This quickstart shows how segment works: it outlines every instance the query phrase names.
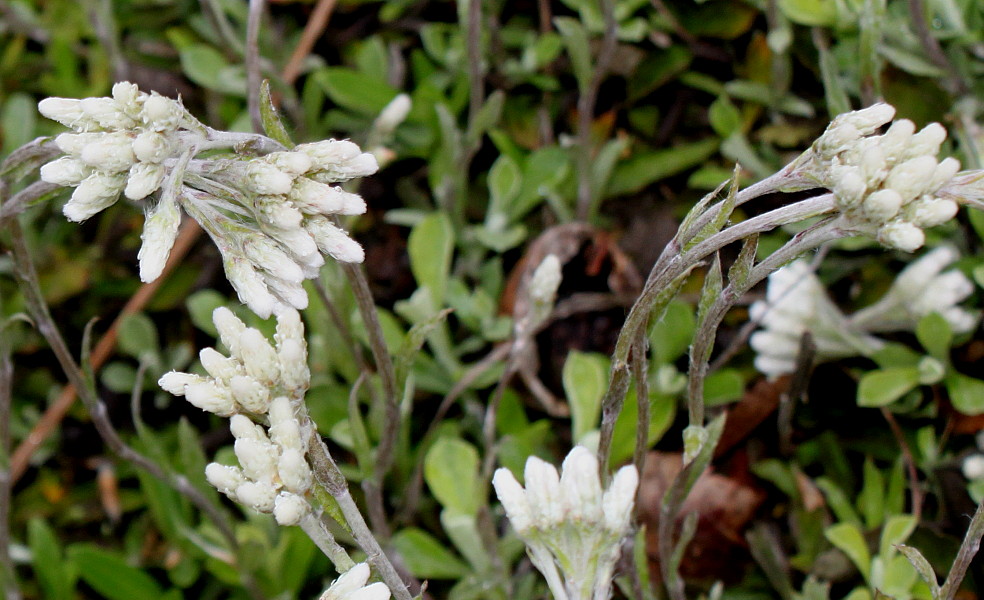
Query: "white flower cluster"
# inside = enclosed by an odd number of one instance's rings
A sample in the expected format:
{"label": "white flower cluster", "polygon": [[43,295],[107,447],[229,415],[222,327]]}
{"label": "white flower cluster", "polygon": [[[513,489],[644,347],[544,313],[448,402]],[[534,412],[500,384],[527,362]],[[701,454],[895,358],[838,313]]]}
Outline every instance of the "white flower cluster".
{"label": "white flower cluster", "polygon": [[[297,312],[289,309],[277,315],[276,348],[256,329],[248,328],[226,308],[220,306],[212,316],[221,339],[231,353],[228,358],[211,348],[201,350],[200,357],[208,377],[173,371],[162,376],[158,384],[166,391],[185,398],[195,406],[218,415],[231,417],[230,428],[236,440],[234,447],[241,468],[211,463],[206,469],[206,477],[211,484],[234,500],[262,512],[271,512],[282,526],[298,524],[311,508],[305,496],[312,484],[312,473],[306,457],[312,427],[303,399],[310,380],[302,322]],[[266,421],[267,427],[255,423],[253,419]]]}
{"label": "white flower cluster", "polygon": [[222,253],[226,274],[242,301],[264,319],[283,306],[305,309],[309,300],[301,282],[317,275],[326,255],[345,262],[362,262],[363,249],[333,222],[334,216],[363,214],[367,207],[361,197],[332,185],[374,173],[378,166],[375,158],[350,141],[331,140],[299,145],[290,150],[270,152],[260,157],[195,159],[199,151],[225,147],[238,148],[248,141],[264,140],[270,148],[278,144],[261,136],[217,132],[199,123],[174,99],[140,92],[135,85],[124,82],[114,84],[112,97],[83,99],[47,98],[38,105],[42,114],[76,130],[56,137],[55,144],[68,155],[41,167],[42,180],[76,188],[63,211],[73,221],[83,221],[116,202],[121,194],[137,202],[159,191],[159,200],[148,206],[139,259],[141,281],[151,281],[160,276],[178,232],[181,207],[207,231]]}
{"label": "white flower cluster", "polygon": [[961,165],[955,158],[936,159],[940,146],[947,136],[946,130],[938,123],[931,123],[918,132],[911,120],[895,120],[883,135],[872,135],[880,128],[892,120],[895,114],[895,108],[882,102],[862,110],[840,115],[834,119],[812,148],[817,164],[812,171],[820,184],[834,192],[835,200],[849,231],[872,236],[886,246],[910,252],[922,246],[926,240],[922,229],[941,224],[953,218],[958,209],[957,202],[940,196],[936,193],[956,175]]}
{"label": "white flower cluster", "polygon": [[978,315],[957,305],[972,293],[974,285],[967,277],[957,270],[942,272],[960,256],[954,248],[945,246],[933,250],[912,263],[901,272],[885,295],[875,303],[847,317],[828,297],[824,287],[805,260],[796,261],[769,275],[765,301],[754,302],[750,308],[750,316],[764,328],[751,336],[750,343],[756,352],[755,367],[770,378],[793,372],[801,335],[807,331],[812,335],[819,359],[831,359],[870,354],[885,343],[871,334],[898,331],[914,331],[923,316],[936,312],[945,318],[955,333],[970,332],[977,325]]}
{"label": "white flower cluster", "polygon": [[831,359],[867,353],[880,347],[882,342],[854,329],[840,310],[827,296],[823,285],[814,273],[808,261],[798,260],[769,275],[765,301],[754,302],[749,309],[751,318],[761,324],[762,329],[753,334],[748,342],[756,352],[755,367],[770,378],[795,371],[801,336],[806,332],[810,333],[819,358]]}
{"label": "white flower cluster", "polygon": [[852,325],[870,332],[913,331],[923,317],[933,312],[937,312],[946,319],[955,333],[967,333],[975,328],[979,315],[957,305],[973,294],[974,284],[970,279],[957,269],[942,272],[959,258],[958,250],[949,246],[942,246],[929,252],[902,270],[886,293],[878,302],[855,313],[850,318]]}
{"label": "white flower cluster", "polygon": [[382,583],[378,582],[367,585],[370,574],[370,569],[367,563],[358,563],[343,574],[320,596],[319,600],[389,600],[391,591]]}
{"label": "white flower cluster", "polygon": [[544,575],[556,600],[607,600],[610,595],[612,579],[622,540],[629,533],[639,476],[634,466],[623,467],[616,474],[608,489],[603,491],[599,479],[599,465],[593,453],[582,446],[576,446],[565,459],[559,477],[556,468],[535,456],[527,460],[524,474],[526,489],[522,487],[508,469],[498,468],[493,478],[493,485],[511,523],[525,543],[532,562]]}
{"label": "white flower cluster", "polygon": [[76,133],[63,133],[55,138],[55,143],[66,155],[41,167],[42,181],[65,186],[75,186],[71,199],[62,210],[68,219],[78,222],[85,220],[116,202],[122,192],[130,200],[141,200],[159,188],[166,174],[165,160],[172,157],[191,141],[189,137],[203,139],[204,127],[186,111],[180,102],[160,95],[141,93],[135,84],[120,81],[112,87],[112,97],[95,97],[82,99],[46,98],[37,105],[42,115],[73,129]]}

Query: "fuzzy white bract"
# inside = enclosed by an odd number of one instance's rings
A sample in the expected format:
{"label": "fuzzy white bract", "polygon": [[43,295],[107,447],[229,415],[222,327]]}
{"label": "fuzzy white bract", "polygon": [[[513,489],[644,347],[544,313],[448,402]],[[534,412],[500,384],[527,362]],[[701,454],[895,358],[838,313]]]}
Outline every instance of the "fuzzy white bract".
{"label": "fuzzy white bract", "polygon": [[231,355],[227,357],[211,348],[204,348],[199,355],[208,377],[172,371],[162,377],[158,384],[165,390],[177,396],[183,396],[192,404],[206,411],[230,418],[230,428],[236,440],[234,447],[240,467],[210,463],[206,469],[206,477],[211,484],[231,498],[258,511],[272,513],[280,525],[297,525],[311,511],[306,495],[312,484],[312,472],[305,457],[312,428],[303,398],[310,381],[303,327],[297,312],[287,308],[278,315],[277,332],[273,346],[257,329],[247,328],[228,308],[220,307],[213,312],[213,320],[221,338]]}
{"label": "fuzzy white bract", "polygon": [[525,490],[507,468],[498,469],[493,478],[493,485],[511,523],[525,543],[532,562],[545,577],[552,593],[557,600],[606,600],[610,597],[613,573],[623,539],[629,534],[639,475],[633,465],[623,467],[616,474],[607,490],[603,490],[599,478],[597,460],[592,452],[581,446],[576,446],[564,460],[561,474],[551,465],[533,456],[527,460],[524,474]]}
{"label": "fuzzy white bract", "polygon": [[943,271],[959,258],[958,250],[949,246],[942,246],[929,252],[909,265],[898,275],[890,288],[878,302],[859,311],[850,317],[850,322],[855,326],[870,332],[913,331],[924,316],[936,311],[945,318],[955,333],[965,333],[974,329],[980,315],[957,305],[973,293],[974,283],[958,270]]}
{"label": "fuzzy white bract", "polygon": [[761,325],[762,329],[751,336],[750,344],[756,352],[755,367],[770,378],[794,372],[802,334],[810,332],[819,359],[828,359],[867,354],[881,347],[881,341],[853,327],[836,305],[828,298],[822,284],[813,272],[808,262],[800,259],[769,275],[765,301],[754,302],[750,308],[750,316]]}
{"label": "fuzzy white bract", "polygon": [[242,301],[264,319],[283,306],[304,309],[309,301],[302,280],[316,277],[326,254],[342,262],[362,262],[363,249],[332,221],[336,215],[357,215],[367,211],[362,197],[333,185],[372,174],[379,168],[375,158],[350,141],[332,140],[298,145],[293,149],[233,158],[194,158],[200,151],[226,147],[237,151],[245,139],[242,135],[214,131],[196,120],[178,100],[140,92],[134,84],[122,82],[113,85],[112,97],[83,99],[49,98],[39,102],[40,113],[76,131],[59,135],[54,142],[66,155],[41,167],[41,178],[47,182],[76,188],[63,210],[68,219],[81,222],[117,202],[120,196],[144,204],[147,217],[139,259],[141,281],[150,282],[160,275],[172,246],[180,219],[179,205],[207,231],[221,252],[227,276]]}
{"label": "fuzzy white bract", "polygon": [[320,596],[319,600],[389,600],[391,591],[382,583],[378,582],[367,585],[370,574],[370,569],[367,563],[359,563],[354,566],[344,573]]}
{"label": "fuzzy white bract", "polygon": [[924,229],[941,224],[953,218],[958,210],[958,203],[941,191],[959,171],[960,163],[954,158],[936,159],[947,132],[939,123],[932,123],[917,132],[913,123],[904,119],[894,121],[883,135],[873,134],[893,119],[896,111],[892,106],[883,103],[836,117],[812,147],[809,155],[812,163],[804,174],[833,192],[836,204],[842,215],[841,224],[845,231],[874,237],[888,247],[911,252],[925,243]]}

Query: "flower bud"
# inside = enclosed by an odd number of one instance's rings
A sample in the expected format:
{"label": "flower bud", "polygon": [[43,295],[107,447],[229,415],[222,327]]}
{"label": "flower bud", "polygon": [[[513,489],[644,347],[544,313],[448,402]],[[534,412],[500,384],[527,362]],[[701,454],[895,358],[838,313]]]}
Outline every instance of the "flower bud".
{"label": "flower bud", "polygon": [[273,514],[278,524],[284,526],[298,525],[303,518],[310,510],[310,506],[304,498],[296,494],[288,492],[280,492],[276,499]]}
{"label": "flower bud", "polygon": [[141,110],[140,101],[142,95],[137,85],[129,82],[122,81],[113,84],[111,95],[117,106],[130,117],[134,118],[138,116]]}
{"label": "flower bud", "polygon": [[910,121],[906,119],[901,119],[894,122],[880,139],[880,146],[887,160],[893,163],[903,160],[915,130],[915,125]]}
{"label": "flower bud", "polygon": [[253,413],[262,414],[267,411],[269,404],[269,397],[270,393],[268,388],[252,377],[241,374],[235,374],[229,381],[229,389],[234,399],[247,410]]}
{"label": "flower bud", "polygon": [[274,152],[265,156],[261,159],[292,177],[297,177],[311,169],[312,165],[312,160],[308,155],[302,152],[292,151],[286,151],[282,152]]}
{"label": "flower bud", "polygon": [[241,438],[234,443],[234,449],[237,457],[247,478],[256,481],[272,481],[277,473],[278,452],[274,444],[253,439]]}
{"label": "flower bud", "polygon": [[107,172],[119,172],[129,170],[135,161],[132,149],[132,142],[128,134],[123,132],[106,133],[82,148],[80,155],[81,160],[94,168]]}
{"label": "flower bud", "polygon": [[935,158],[931,156],[919,156],[896,165],[890,172],[885,181],[885,187],[893,189],[900,194],[904,202],[908,202],[920,196],[927,191],[927,187],[932,181],[933,175],[937,168],[937,163]]}
{"label": "flower bud", "polygon": [[132,144],[132,149],[135,156],[138,160],[151,163],[160,163],[170,156],[172,152],[171,144],[167,137],[161,133],[154,131],[144,131],[136,136]]}
{"label": "flower bud", "polygon": [[279,230],[287,230],[299,228],[303,219],[303,214],[289,202],[285,196],[279,195],[259,195],[253,200],[257,215],[261,221]]}
{"label": "flower bud", "polygon": [[331,165],[322,165],[320,170],[309,173],[309,177],[323,183],[330,183],[343,182],[348,180],[373,174],[378,170],[378,163],[375,157],[370,153],[363,153],[347,161]]}
{"label": "flower bud", "polygon": [[175,371],[171,371],[162,375],[157,384],[164,390],[175,396],[184,396],[185,392],[186,386],[193,384],[201,383],[207,381],[202,377],[197,375]]}
{"label": "flower bud", "polygon": [[255,234],[247,237],[243,242],[243,250],[247,257],[256,267],[275,275],[279,278],[294,282],[300,282],[304,280],[304,276],[301,267],[295,262],[268,236],[260,234]]}
{"label": "flower bud", "polygon": [[305,220],[304,227],[313,237],[321,251],[342,262],[361,263],[365,257],[363,248],[343,231],[325,218],[321,216],[314,216]]}
{"label": "flower bud", "polygon": [[924,155],[937,156],[941,145],[947,136],[947,131],[940,123],[933,122],[924,127],[923,129],[913,135],[907,148],[905,154],[905,158],[912,158]]}
{"label": "flower bud", "polygon": [[494,474],[492,483],[497,496],[502,504],[513,527],[522,536],[535,525],[526,493],[509,470],[505,468],[498,468]]}
{"label": "flower bud", "polygon": [[866,181],[859,167],[839,165],[830,168],[832,188],[839,206],[843,209],[847,209],[855,207],[859,204],[866,191]]}
{"label": "flower bud", "polygon": [[631,522],[634,503],[639,479],[637,470],[632,464],[619,469],[604,496],[602,500],[605,526],[608,530],[619,537],[625,535]]}
{"label": "flower bud", "polygon": [[124,113],[112,98],[104,97],[93,97],[80,100],[80,106],[84,114],[93,120],[102,128],[109,130],[124,130],[133,128],[136,124],[134,120]]}
{"label": "flower bud", "polygon": [[115,203],[118,199],[126,180],[124,175],[116,174],[110,175],[96,172],[84,179],[75,189],[70,199],[63,208],[63,212],[68,219],[75,222],[81,222],[87,219]]}
{"label": "flower bud", "polygon": [[230,393],[225,388],[218,386],[214,381],[204,381],[188,384],[185,389],[185,397],[188,402],[200,409],[220,416],[227,417],[236,413],[236,407]]}
{"label": "flower bud", "polygon": [[244,415],[239,414],[231,416],[229,424],[231,432],[236,439],[250,439],[265,443],[269,443],[269,439],[261,427],[253,422],[250,418]]}
{"label": "flower bud", "polygon": [[246,328],[245,324],[227,307],[221,306],[213,310],[212,319],[218,333],[222,342],[230,351],[231,356],[237,359],[241,357],[241,350],[239,344],[239,337]]}
{"label": "flower bud", "polygon": [[278,356],[281,374],[281,385],[290,392],[301,393],[308,388],[310,381],[310,373],[307,361],[306,345],[303,340],[287,339],[278,346]]}
{"label": "flower bud", "polygon": [[84,148],[88,145],[94,143],[104,137],[106,133],[62,133],[55,137],[54,144],[63,152],[77,156],[81,154]]}
{"label": "flower bud", "polygon": [[240,468],[228,466],[213,462],[207,465],[205,471],[205,475],[208,482],[219,491],[229,496],[233,496],[237,488],[247,482],[247,481]]}
{"label": "flower bud", "polygon": [[939,162],[934,171],[931,179],[927,186],[928,192],[935,192],[941,187],[950,182],[960,169],[960,161],[954,158],[948,157]]}
{"label": "flower bud", "polygon": [[368,581],[370,574],[370,569],[367,563],[363,562],[355,565],[339,577],[320,598],[319,600],[348,600],[351,594],[364,587]]}
{"label": "flower bud", "polygon": [[396,96],[385,106],[376,119],[374,123],[374,128],[380,135],[389,135],[406,119],[412,107],[412,102],[410,96],[402,92]]}
{"label": "flower bud", "polygon": [[142,118],[145,125],[152,130],[157,131],[176,130],[185,118],[186,112],[178,101],[152,92],[144,101],[142,113]]}
{"label": "flower bud", "polygon": [[915,225],[909,222],[901,220],[895,220],[885,225],[878,230],[877,237],[878,241],[889,247],[908,252],[912,252],[922,246],[925,242],[925,235],[921,229]]}
{"label": "flower bud", "polygon": [[237,362],[223,355],[211,347],[205,347],[199,353],[199,358],[202,365],[211,377],[227,386],[232,378],[240,374],[237,366]]}
{"label": "flower bud", "polygon": [[61,124],[68,127],[80,129],[84,129],[89,120],[85,115],[80,105],[80,100],[74,99],[54,97],[44,99],[39,102],[38,107],[40,113],[47,118],[56,121]]}
{"label": "flower bud", "polygon": [[297,145],[293,150],[306,154],[312,161],[311,171],[319,171],[334,165],[354,159],[361,153],[359,146],[347,140],[336,140],[332,139],[316,142]]}
{"label": "flower bud", "polygon": [[239,347],[243,349],[242,360],[246,373],[262,384],[269,385],[276,381],[279,376],[279,365],[275,351],[266,338],[260,331],[252,328],[247,328],[239,336]]}
{"label": "flower bud", "polygon": [[166,170],[163,165],[141,162],[137,162],[130,168],[127,183],[124,189],[124,195],[131,200],[142,200],[160,188],[166,174]]}
{"label": "flower bud", "polygon": [[558,474],[553,466],[536,457],[530,457],[527,461],[524,473],[527,498],[535,525],[540,528],[552,528],[564,520],[564,507]]}
{"label": "flower bud", "polygon": [[272,313],[274,308],[278,303],[277,299],[272,295],[261,277],[248,261],[240,259],[229,259],[224,261],[226,276],[236,291],[239,299],[261,318],[268,318]]}
{"label": "flower bud", "polygon": [[264,280],[270,291],[282,302],[275,306],[273,313],[277,314],[281,311],[290,307],[300,310],[307,308],[309,299],[306,291],[299,281],[289,281],[276,276],[268,272],[264,276]]}
{"label": "flower bud", "polygon": [[283,450],[278,463],[278,470],[280,478],[286,488],[294,493],[303,494],[310,488],[312,481],[312,472],[302,452],[296,448],[289,447]]}
{"label": "flower bud", "polygon": [[140,278],[144,283],[153,281],[159,277],[164,268],[177,236],[181,220],[181,215],[177,205],[173,198],[162,198],[152,212],[148,213],[141,236],[142,243],[138,256],[140,271]]}
{"label": "flower bud", "polygon": [[895,115],[895,109],[892,105],[885,103],[877,103],[866,108],[840,115],[835,118],[834,122],[841,122],[850,124],[858,130],[861,135],[868,135],[874,132],[879,128],[893,119]]}
{"label": "flower bud", "polygon": [[41,166],[40,173],[41,180],[48,183],[65,186],[73,186],[77,185],[92,173],[92,169],[87,166],[79,159],[72,157],[63,157]]}
{"label": "flower bud", "polygon": [[568,518],[589,523],[597,523],[601,521],[602,513],[602,491],[598,473],[598,462],[593,453],[582,446],[575,446],[564,460],[560,480],[561,492],[569,514]]}
{"label": "flower bud", "polygon": [[846,149],[852,144],[856,143],[860,139],[861,135],[858,129],[849,123],[840,122],[835,119],[820,138],[816,141],[816,147],[821,157],[826,160],[830,160],[839,153]]}
{"label": "flower bud", "polygon": [[274,510],[277,492],[275,488],[270,484],[263,482],[249,481],[237,487],[235,494],[239,502],[252,508],[260,512],[269,513]]}
{"label": "flower bud", "polygon": [[926,228],[936,226],[949,221],[956,215],[959,209],[957,203],[952,200],[935,198],[926,195],[906,206],[905,215],[906,219],[910,221],[916,226]]}
{"label": "flower bud", "polygon": [[290,192],[293,181],[291,176],[272,165],[260,160],[250,160],[247,166],[245,182],[249,189],[260,195],[284,195]]}
{"label": "flower bud", "polygon": [[893,189],[881,189],[867,196],[864,200],[862,206],[866,217],[871,221],[878,223],[884,222],[894,217],[899,211],[902,205],[903,200],[899,193]]}
{"label": "flower bud", "polygon": [[307,214],[313,215],[320,214],[324,215],[337,214],[363,214],[367,208],[361,196],[347,192],[336,186],[316,182],[306,177],[299,177],[294,183],[288,198],[298,209]]}

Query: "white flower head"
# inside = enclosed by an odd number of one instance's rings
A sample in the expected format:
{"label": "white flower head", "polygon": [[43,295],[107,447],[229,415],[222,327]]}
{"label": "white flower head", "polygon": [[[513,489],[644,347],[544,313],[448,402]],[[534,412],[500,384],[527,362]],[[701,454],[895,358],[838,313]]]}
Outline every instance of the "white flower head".
{"label": "white flower head", "polygon": [[838,116],[802,158],[802,174],[832,191],[840,216],[838,224],[843,231],[870,237],[891,248],[911,252],[925,244],[923,229],[941,224],[954,217],[957,207],[947,187],[958,173],[960,163],[952,158],[938,160],[937,155],[947,135],[945,128],[933,122],[917,132],[913,122],[903,119],[894,121],[882,135],[874,134],[894,117],[895,109],[886,104],[877,104],[871,107]]}
{"label": "white flower head", "polygon": [[943,271],[959,258],[958,250],[949,246],[942,246],[929,252],[908,266],[898,275],[890,288],[878,302],[859,311],[850,317],[852,325],[870,332],[913,331],[923,317],[935,311],[947,320],[955,333],[965,333],[970,331],[977,325],[978,315],[957,305],[973,294],[974,284],[959,270]]}
{"label": "white flower head", "polygon": [[367,585],[370,574],[368,563],[359,563],[341,575],[321,596],[319,600],[389,600],[391,591],[382,583],[378,582]]}
{"label": "white flower head", "polygon": [[[131,202],[153,206],[157,196],[169,196],[207,231],[221,252],[226,275],[242,301],[264,319],[284,307],[304,309],[309,301],[301,283],[317,276],[326,254],[346,262],[361,262],[365,256],[361,246],[327,218],[336,215],[356,215],[366,212],[366,203],[358,194],[329,185],[374,173],[378,167],[374,158],[350,141],[327,140],[285,150],[274,140],[211,130],[191,116],[179,100],[140,91],[133,83],[121,82],[113,86],[112,96],[80,99],[49,98],[38,103],[41,113],[74,130],[57,136],[54,143],[65,155],[41,167],[41,178],[47,182],[76,188],[63,210],[69,220],[82,222],[116,202],[122,193]],[[160,211],[151,210],[145,226],[140,278],[146,282],[158,277],[169,247],[175,210],[168,204],[160,219],[150,218]],[[262,147],[263,156],[240,154],[198,157],[199,152],[224,147],[236,152],[250,146],[243,139]]]}
{"label": "white flower head", "polygon": [[608,489],[603,490],[599,477],[597,460],[592,452],[578,445],[568,455],[563,464],[561,474],[551,465],[535,457],[530,457],[525,466],[525,490],[508,469],[498,468],[493,479],[493,485],[511,523],[528,548],[528,553],[535,566],[543,573],[556,598],[609,598],[613,568],[618,558],[622,539],[629,534],[639,477],[634,466],[623,467],[615,476]]}
{"label": "white flower head", "polygon": [[808,262],[800,259],[769,275],[765,301],[754,302],[750,308],[750,316],[763,327],[751,336],[749,343],[756,352],[755,364],[757,369],[771,378],[793,372],[802,334],[811,333],[817,352],[817,357],[822,360],[864,354],[879,348],[882,342],[853,327],[840,310],[827,296],[823,285],[813,272]]}

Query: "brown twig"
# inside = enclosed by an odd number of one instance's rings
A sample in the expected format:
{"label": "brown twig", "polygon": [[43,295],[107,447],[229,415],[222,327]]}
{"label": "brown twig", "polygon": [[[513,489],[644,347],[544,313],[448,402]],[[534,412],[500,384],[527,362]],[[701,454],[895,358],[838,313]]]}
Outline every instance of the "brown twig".
{"label": "brown twig", "polygon": [[887,408],[882,407],[881,412],[889,426],[902,452],[910,483],[911,492],[912,514],[916,521],[919,522],[923,506],[923,500],[924,494],[920,487],[915,458],[901,428],[892,414]]}
{"label": "brown twig", "polygon": [[318,39],[324,33],[338,0],[319,0],[309,18],[298,43],[282,70],[282,77],[285,84],[290,85],[299,77],[304,59],[310,54]]}
{"label": "brown twig", "polygon": [[[110,327],[97,343],[90,356],[90,364],[94,370],[99,368],[111,354],[116,345],[118,328],[124,318],[143,309],[169,274],[183,259],[202,231],[194,220],[187,219],[177,239],[161,276],[153,282],[143,284],[128,301]],[[76,397],[76,388],[70,383],[62,391],[58,398],[45,412],[28,435],[15,450],[11,458],[11,482],[16,482],[23,474],[29,464],[30,458],[58,425],[74,402]]]}

